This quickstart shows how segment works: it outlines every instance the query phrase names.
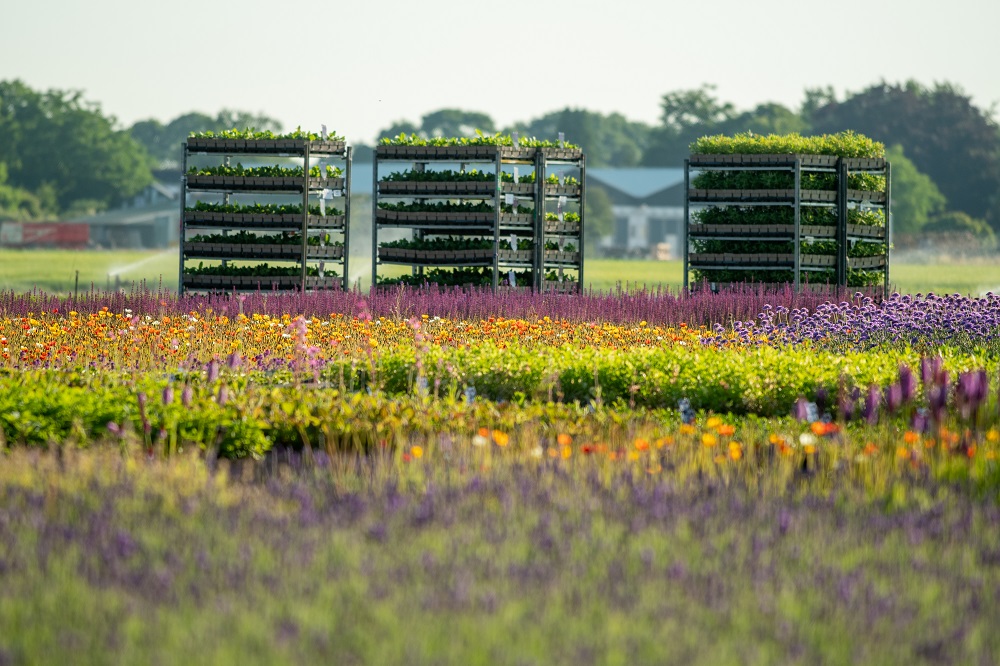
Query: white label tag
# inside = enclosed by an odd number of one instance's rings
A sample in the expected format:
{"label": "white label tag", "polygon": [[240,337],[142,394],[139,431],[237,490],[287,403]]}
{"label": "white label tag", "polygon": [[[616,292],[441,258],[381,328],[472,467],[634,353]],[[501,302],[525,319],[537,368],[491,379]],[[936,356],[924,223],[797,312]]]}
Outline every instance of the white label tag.
{"label": "white label tag", "polygon": [[518,250],[518,240],[516,234],[511,233],[509,239],[511,247],[514,251]]}
{"label": "white label tag", "polygon": [[513,180],[516,184],[517,183],[519,182],[519,170],[517,166],[513,167]]}
{"label": "white label tag", "polygon": [[516,286],[516,279],[515,272],[512,268],[509,272],[508,280],[511,287]]}
{"label": "white label tag", "polygon": [[338,197],[342,196],[343,192],[343,190],[337,189],[338,190],[333,190],[333,197]]}
{"label": "white label tag", "polygon": [[319,201],[320,211],[321,215],[324,216],[326,215],[326,208],[325,199],[321,197]]}
{"label": "white label tag", "polygon": [[324,123],[321,126],[321,137],[323,141],[327,140],[328,136],[327,127]]}
{"label": "white label tag", "polygon": [[558,206],[561,207],[565,206],[568,200],[566,196],[565,197],[564,195],[559,197],[558,202]]}
{"label": "white label tag", "polygon": [[321,195],[321,199],[325,199],[327,200],[331,198],[331,190],[327,188],[324,188],[321,192],[320,197]]}
{"label": "white label tag", "polygon": [[508,205],[513,205],[515,201],[514,196],[512,193],[506,193],[505,195],[505,199],[504,203]]}
{"label": "white label tag", "polygon": [[320,162],[319,164],[320,178],[325,181],[328,178],[327,173],[326,166],[325,162]]}
{"label": "white label tag", "polygon": [[560,223],[564,221],[564,215],[563,211],[559,210],[557,214],[557,218]]}
{"label": "white label tag", "polygon": [[564,237],[560,236],[558,239],[558,247],[560,252],[564,252]]}
{"label": "white label tag", "polygon": [[564,133],[559,131],[558,136],[558,140],[561,148],[563,146],[564,142]]}
{"label": "white label tag", "polygon": [[320,261],[318,268],[318,271],[319,277],[324,277],[325,266],[325,262]]}
{"label": "white label tag", "polygon": [[519,145],[519,133],[515,131],[512,135],[512,142],[514,147],[518,147]]}

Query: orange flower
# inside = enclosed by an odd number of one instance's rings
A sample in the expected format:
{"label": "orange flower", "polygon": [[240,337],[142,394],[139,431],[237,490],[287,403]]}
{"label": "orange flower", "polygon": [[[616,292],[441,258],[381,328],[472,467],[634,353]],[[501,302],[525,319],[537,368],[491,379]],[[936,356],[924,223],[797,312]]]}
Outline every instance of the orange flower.
{"label": "orange flower", "polygon": [[912,455],[910,449],[906,447],[901,446],[897,448],[896,454],[898,458],[905,460],[909,459]]}
{"label": "orange flower", "polygon": [[903,437],[905,444],[912,445],[916,443],[920,440],[920,435],[917,433],[909,430],[904,433],[904,437]]}
{"label": "orange flower", "polygon": [[498,446],[504,447],[508,444],[509,440],[509,436],[505,433],[499,430],[493,430],[492,435],[493,439]]}
{"label": "orange flower", "polygon": [[649,449],[649,442],[642,438],[637,438],[634,444],[635,448],[639,451],[645,451]]}
{"label": "orange flower", "polygon": [[735,432],[735,427],[729,424],[721,424],[717,429],[718,434],[722,436],[732,436]]}
{"label": "orange flower", "polygon": [[869,442],[866,445],[863,451],[864,454],[869,456],[873,455],[878,451],[878,447],[873,443]]}
{"label": "orange flower", "polygon": [[557,443],[561,446],[569,446],[572,442],[572,436],[568,434],[564,433],[560,433],[557,437]]}

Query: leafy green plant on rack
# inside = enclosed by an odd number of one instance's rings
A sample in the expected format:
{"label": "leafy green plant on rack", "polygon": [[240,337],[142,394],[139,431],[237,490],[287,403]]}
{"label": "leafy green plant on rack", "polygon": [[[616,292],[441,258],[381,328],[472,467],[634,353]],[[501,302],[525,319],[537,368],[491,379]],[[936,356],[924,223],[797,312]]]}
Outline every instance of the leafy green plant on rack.
{"label": "leafy green plant on rack", "polygon": [[[301,245],[303,235],[295,233],[290,233],[267,235],[260,235],[245,230],[229,234],[205,234],[193,236],[186,242],[195,243],[246,244],[251,245],[259,244],[282,245]],[[342,246],[341,242],[331,242],[331,234],[317,234],[308,236],[307,241],[308,246]]]}
{"label": "leafy green plant on rack", "polygon": [[494,207],[484,201],[479,203],[447,201],[433,203],[417,201],[415,202],[400,202],[396,203],[380,202],[378,206],[380,210],[403,212],[462,213],[493,213]]}
{"label": "leafy green plant on rack", "polygon": [[[705,171],[696,175],[691,182],[693,188],[702,189],[793,189],[795,185],[794,174],[787,170],[757,170],[753,171]],[[837,186],[837,175],[833,173],[817,173],[805,172],[800,174],[801,190],[835,190]],[[873,174],[852,172],[848,174],[848,187],[851,189],[878,192],[885,191],[885,177]]]}
{"label": "leafy green plant on rack", "polygon": [[[716,206],[695,211],[691,218],[698,223],[707,224],[772,225],[794,225],[794,209],[790,207],[764,206]],[[800,212],[800,221],[801,225],[832,226],[837,225],[837,214],[835,209],[828,207],[801,207]],[[885,225],[884,211],[875,209],[848,208],[848,223],[866,226],[880,227]]]}
{"label": "leafy green plant on rack", "polygon": [[576,278],[573,274],[567,273],[560,275],[558,271],[554,270],[550,270],[545,274],[544,278],[546,282],[562,282],[571,283],[576,282]]}
{"label": "leafy green plant on rack", "polygon": [[[301,276],[301,268],[297,266],[275,266],[264,263],[251,266],[221,265],[210,265],[206,266],[203,262],[199,262],[198,266],[184,267],[184,275],[203,276],[223,276],[232,277],[247,276],[268,277]],[[318,267],[308,266],[306,276],[319,276]],[[337,277],[336,271],[331,270],[324,270],[323,277]]]}
{"label": "leafy green plant on rack", "polygon": [[[692,244],[696,252],[701,253],[764,254],[792,254],[794,250],[794,241],[743,240],[739,241],[725,240],[693,240]],[[855,242],[849,247],[847,257],[852,258],[882,256],[886,254],[886,249],[883,242]],[[835,241],[829,240],[822,241],[801,241],[801,254],[814,255],[837,255],[837,245]]]}
{"label": "leafy green plant on rack", "polygon": [[[201,176],[259,177],[272,177],[299,178],[303,176],[303,167],[283,167],[279,165],[254,167],[244,167],[241,163],[234,165],[219,165],[203,167],[192,167],[187,171],[188,175]],[[340,178],[344,172],[339,167],[326,165],[325,172],[327,178]],[[319,166],[314,166],[309,169],[309,176],[315,178],[321,177],[321,171]]]}
{"label": "leafy green plant on rack", "polygon": [[[563,213],[563,221],[572,223],[581,221],[578,213],[572,212]],[[559,221],[558,214],[551,212],[547,212],[545,215],[545,220],[555,222]]]}
{"label": "leafy green plant on rack", "polygon": [[[199,201],[193,206],[185,208],[186,211],[210,212],[232,214],[277,215],[300,215],[303,207],[299,204],[235,204],[213,203]],[[343,210],[327,207],[325,213],[326,217],[344,215]],[[309,206],[309,215],[323,216],[323,212],[319,206]]]}
{"label": "leafy green plant on rack", "polygon": [[[785,284],[794,282],[794,272],[790,270],[745,270],[714,269],[710,270],[692,270],[693,285],[701,282],[718,283],[734,283]],[[882,287],[884,278],[881,271],[848,269],[847,286],[854,287]],[[802,282],[815,285],[836,285],[836,275],[834,269],[803,271]]]}
{"label": "leafy green plant on rack", "polygon": [[492,249],[493,245],[492,239],[470,238],[457,238],[449,236],[420,239],[402,239],[380,243],[380,247],[389,248],[421,250],[447,251]]}
{"label": "leafy green plant on rack", "polygon": [[276,133],[269,131],[260,131],[250,127],[242,129],[236,128],[215,132],[209,131],[189,133],[191,138],[205,138],[247,140],[295,140],[318,141],[322,140],[331,141],[344,141],[345,137],[337,135],[336,132],[328,132],[327,138],[323,139],[320,133],[305,131],[299,126],[293,131],[286,133]]}
{"label": "leafy green plant on rack", "polygon": [[800,154],[823,155],[857,158],[885,158],[885,145],[849,130],[841,133],[806,137],[797,134],[775,135],[760,135],[749,132],[729,136],[723,135],[708,136],[699,138],[690,145],[691,154]]}
{"label": "leafy green plant on rack", "polygon": [[[529,251],[534,248],[534,244],[532,240],[527,238],[521,238],[517,240],[516,251]],[[508,239],[503,239],[499,241],[498,248],[501,250],[514,250],[514,249]]]}
{"label": "leafy green plant on rack", "polygon": [[[379,145],[394,146],[428,146],[437,147],[490,145],[495,146],[514,146],[513,135],[498,133],[491,135],[476,130],[476,137],[437,137],[427,138],[412,134],[401,133],[395,137],[385,137],[379,140]],[[523,137],[518,140],[518,146],[528,148],[555,148],[580,149],[580,146],[571,143],[537,139],[533,137]]]}
{"label": "leafy green plant on rack", "polygon": [[422,171],[412,170],[391,173],[385,177],[384,182],[490,182],[495,180],[495,174],[474,169],[463,171],[456,171],[448,169],[437,171]]}

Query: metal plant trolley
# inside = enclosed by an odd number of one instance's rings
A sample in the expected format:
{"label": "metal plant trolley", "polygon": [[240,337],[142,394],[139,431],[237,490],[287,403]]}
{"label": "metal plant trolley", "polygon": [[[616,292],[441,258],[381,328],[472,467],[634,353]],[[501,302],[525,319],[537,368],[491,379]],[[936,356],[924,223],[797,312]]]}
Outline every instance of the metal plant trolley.
{"label": "metal plant trolley", "polygon": [[[226,291],[347,289],[352,149],[343,140],[191,138],[184,144],[181,207],[179,293],[194,291]],[[195,156],[228,166],[235,160],[266,164],[279,160],[302,166],[301,175],[289,176],[199,175],[188,173],[189,164]],[[185,273],[185,267],[203,260],[217,261],[219,275]],[[273,264],[282,274],[254,273],[254,269],[230,270],[234,262]],[[257,240],[268,234],[289,236],[293,243],[262,243]],[[213,231],[217,242],[197,242],[189,238],[189,231],[201,234]],[[301,207],[295,212],[268,212],[268,206],[258,206],[259,198],[276,209]],[[252,203],[253,212],[233,212],[230,205]],[[340,166],[342,172],[337,177],[327,177],[325,166]],[[310,238],[328,238],[333,242],[310,243]],[[319,166],[320,177],[310,176],[310,168]],[[190,198],[196,198],[195,205],[189,208]],[[220,205],[201,206],[201,202]]]}
{"label": "metal plant trolley", "polygon": [[[377,286],[380,266],[396,264],[409,267],[413,276],[423,276],[429,268],[481,268],[489,271],[491,288],[525,288],[535,290],[577,290],[583,276],[583,239],[584,155],[577,149],[484,145],[445,146],[385,145],[376,146],[373,176],[372,283]],[[410,249],[388,246],[383,241],[388,230],[406,230],[413,241],[453,238],[483,240],[477,249]],[[471,169],[493,172],[490,180],[437,180],[435,173],[445,169],[462,174]],[[548,173],[569,168],[579,171],[579,183],[571,185],[545,183]],[[574,270],[579,276],[575,283],[545,280],[545,270],[560,272]],[[456,212],[435,208],[439,204],[468,204],[474,201],[484,205],[481,210]],[[566,239],[576,243],[571,253],[545,249],[546,238],[561,246]],[[389,169],[407,168],[413,177],[404,181],[387,178]],[[579,209],[579,220],[565,221],[563,210],[571,204]],[[408,203],[434,210],[398,210],[398,203]],[[558,210],[546,221],[546,210],[554,204]],[[522,249],[523,241],[530,241],[531,249]]]}
{"label": "metal plant trolley", "polygon": [[[847,286],[849,271],[877,271],[881,273],[883,288],[888,294],[891,189],[890,164],[882,158],[851,158],[823,155],[736,154],[732,155],[692,155],[685,162],[685,193],[684,286],[689,287],[691,271],[791,271],[796,292],[802,289],[807,274],[834,271],[836,286]],[[793,187],[782,189],[703,189],[691,187],[692,173],[705,171],[737,173],[766,172],[791,172]],[[707,224],[692,219],[695,211],[730,206],[757,209],[785,207],[792,209],[792,222],[761,223],[759,219],[751,224]],[[691,252],[695,241],[730,241],[738,243],[791,242],[791,252]],[[885,191],[848,190],[849,176],[853,173],[868,173],[885,177]],[[803,211],[809,207],[830,209],[835,212],[835,225],[803,224]],[[836,175],[836,189],[803,189],[803,176],[810,173]],[[859,209],[881,211],[884,225],[850,224],[850,210]],[[857,241],[884,244],[884,253],[876,256],[849,257],[849,251]],[[811,254],[803,251],[803,244],[817,241],[833,241],[836,245],[836,254]]]}

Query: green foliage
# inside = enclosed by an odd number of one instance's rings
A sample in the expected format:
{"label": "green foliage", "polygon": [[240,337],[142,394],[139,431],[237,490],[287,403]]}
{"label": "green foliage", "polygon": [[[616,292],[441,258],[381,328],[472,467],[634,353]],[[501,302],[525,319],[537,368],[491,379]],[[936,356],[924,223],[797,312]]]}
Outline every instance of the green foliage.
{"label": "green foliage", "polygon": [[10,186],[38,193],[44,187],[49,187],[59,207],[63,209],[80,200],[93,200],[104,206],[113,205],[135,194],[153,180],[145,150],[126,132],[115,128],[114,119],[104,115],[98,105],[84,100],[82,92],[53,90],[37,92],[18,80],[0,82],[0,163],[6,164]]}
{"label": "green foliage", "polygon": [[0,220],[29,221],[43,218],[48,214],[54,214],[55,207],[46,206],[38,196],[25,189],[7,184],[8,171],[4,163],[0,161]]}
{"label": "green foliage", "polygon": [[947,199],[949,207],[977,218],[995,215],[988,221],[995,230],[1000,230],[1000,222],[991,206],[991,199],[1000,188],[1000,131],[990,112],[976,107],[969,96],[952,83],[941,83],[929,88],[911,80],[902,84],[879,83],[851,96],[841,102],[833,101],[815,110],[811,117],[813,131],[830,132],[852,129],[890,145],[900,144],[918,170],[930,177]]}
{"label": "green foliage", "polygon": [[929,176],[920,172],[904,153],[903,147],[897,144],[887,150],[886,157],[890,161],[892,170],[892,208],[894,232],[907,233],[919,232],[930,219],[943,211],[947,202],[944,196]]}
{"label": "green foliage", "polygon": [[[406,146],[436,146],[440,147],[455,146],[513,146],[513,138],[510,134],[505,135],[498,132],[492,135],[486,134],[476,129],[476,135],[472,137],[425,137],[412,133],[408,135],[404,133],[391,137],[383,137],[379,139],[379,145]],[[550,147],[560,147],[572,149],[577,149],[581,146],[567,142],[561,142],[550,140],[541,140],[534,137],[519,137],[518,145],[527,148]]]}
{"label": "green foliage", "polygon": [[981,242],[984,249],[995,249],[997,245],[997,237],[993,230],[985,221],[973,218],[963,212],[955,211],[949,211],[936,216],[924,226],[923,231],[930,233],[940,233],[967,234]]}
{"label": "green foliage", "polygon": [[223,131],[228,128],[253,127],[261,131],[280,132],[282,128],[280,122],[263,114],[252,114],[247,112],[224,109],[214,117],[198,112],[184,114],[164,124],[154,119],[138,121],[129,130],[130,135],[143,146],[156,164],[167,166],[180,164],[182,158],[181,147],[187,138],[196,133],[210,131]]}
{"label": "green foliage", "polygon": [[[188,175],[207,176],[211,175],[222,176],[269,177],[299,178],[303,176],[303,167],[284,167],[280,165],[255,167],[244,167],[240,162],[235,165],[220,165],[197,167],[191,167],[188,171]],[[326,178],[340,178],[343,174],[342,168],[326,165],[325,170]],[[309,171],[309,176],[316,178],[321,176],[320,166],[312,166]]]}
{"label": "green foliage", "polygon": [[631,121],[617,112],[606,115],[587,110],[566,108],[526,122],[517,123],[504,131],[510,133],[517,131],[523,136],[542,136],[555,137],[561,132],[579,144],[587,154],[588,167],[626,167],[639,165],[652,130],[647,124]]}
{"label": "green foliage", "polygon": [[[245,127],[244,129],[234,128],[214,131],[208,130],[190,133],[191,138],[239,139],[248,140],[279,140],[284,139],[314,141],[324,140],[319,132],[303,131],[299,126],[295,130],[287,133],[275,132],[268,130],[259,130],[254,127]],[[338,135],[334,132],[329,132],[326,141],[345,141],[344,137]]]}
{"label": "green foliage", "polygon": [[881,158],[885,156],[885,145],[853,131],[848,130],[838,133],[804,137],[799,134],[775,135],[760,135],[749,132],[729,136],[725,135],[704,136],[697,139],[690,145],[690,153],[695,154],[802,154],[847,157]]}

